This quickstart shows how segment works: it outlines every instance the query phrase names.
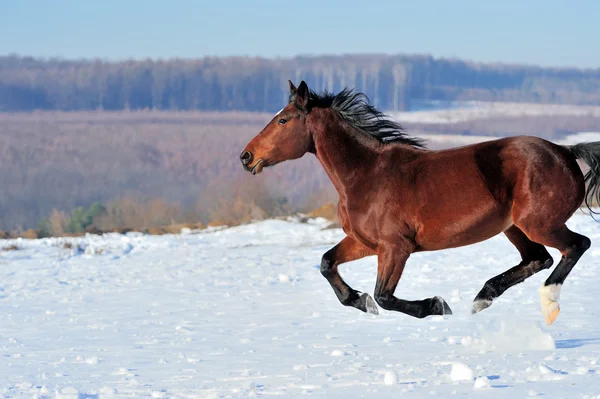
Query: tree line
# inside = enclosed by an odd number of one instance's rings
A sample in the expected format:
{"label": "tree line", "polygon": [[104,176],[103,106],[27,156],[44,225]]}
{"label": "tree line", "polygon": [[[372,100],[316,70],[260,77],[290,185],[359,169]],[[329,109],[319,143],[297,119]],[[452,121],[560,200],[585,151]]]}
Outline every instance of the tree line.
{"label": "tree line", "polygon": [[385,110],[410,110],[416,102],[427,101],[481,100],[486,101],[516,101],[600,105],[600,69],[546,68],[531,66],[475,63],[454,59],[436,59],[430,56],[406,55],[377,55],[369,54],[271,59],[244,57],[208,57],[199,59],[133,60],[115,62],[89,60],[38,59],[13,55],[0,57],[0,111],[65,110],[132,110],[149,109],[168,110],[265,111],[272,112],[278,110],[287,99],[287,80],[306,80],[310,87],[319,90],[337,91],[344,87],[350,87],[366,93],[377,106]]}

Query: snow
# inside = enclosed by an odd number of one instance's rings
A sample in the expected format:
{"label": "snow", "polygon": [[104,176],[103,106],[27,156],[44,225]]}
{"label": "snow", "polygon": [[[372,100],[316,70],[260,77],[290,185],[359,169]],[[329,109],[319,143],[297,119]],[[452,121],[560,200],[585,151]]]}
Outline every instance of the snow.
{"label": "snow", "polygon": [[474,389],[479,389],[488,388],[489,386],[489,379],[485,376],[480,377],[476,378],[474,385]]}
{"label": "snow", "polygon": [[450,377],[453,381],[469,381],[473,380],[473,372],[471,368],[465,364],[458,362],[454,362],[452,366]]}
{"label": "snow", "polygon": [[509,102],[493,102],[469,101],[467,102],[459,102],[449,109],[420,111],[398,112],[391,112],[390,116],[405,123],[440,124],[450,124],[485,119],[528,116],[575,116],[600,117],[600,106],[586,106],[562,104],[547,104],[531,103]]}
{"label": "snow", "polygon": [[[600,226],[587,215],[576,214],[567,225],[591,238],[592,245],[565,282],[560,296],[561,312],[553,326],[547,326],[540,311],[539,288],[551,271],[545,270],[509,290],[484,311],[471,315],[472,300],[486,280],[520,262],[517,251],[502,235],[469,247],[412,255],[396,293],[407,300],[441,295],[451,305],[454,315],[418,319],[381,309],[377,317],[341,305],[319,270],[320,256],[344,236],[339,229],[322,230],[325,220],[298,221],[270,220],[237,227],[185,232],[181,235],[149,236],[135,233],[58,239],[0,241],[0,248],[16,243],[18,250],[0,252],[0,398],[205,398],[264,396],[337,398],[356,397],[442,397],[483,395],[493,398],[540,396],[548,398],[591,398],[600,396],[600,335],[598,331],[600,264]],[[340,266],[341,273],[351,286],[364,292],[373,293],[377,268],[374,256]],[[558,260],[558,251],[550,252]]]}
{"label": "snow", "polygon": [[[502,137],[490,136],[464,135],[440,134],[420,134],[419,137],[425,140],[428,144],[438,148],[447,148],[478,143],[498,139]],[[580,132],[575,134],[567,135],[561,139],[551,140],[556,143],[563,145],[571,145],[579,143],[588,142],[600,141],[600,132]]]}
{"label": "snow", "polygon": [[573,134],[568,136],[563,140],[558,143],[569,145],[571,145],[586,142],[600,141],[600,132],[578,132],[580,133]]}
{"label": "snow", "polygon": [[397,382],[397,377],[396,373],[392,370],[388,370],[387,372],[386,370],[384,377],[384,381],[385,385],[396,385],[398,381]]}

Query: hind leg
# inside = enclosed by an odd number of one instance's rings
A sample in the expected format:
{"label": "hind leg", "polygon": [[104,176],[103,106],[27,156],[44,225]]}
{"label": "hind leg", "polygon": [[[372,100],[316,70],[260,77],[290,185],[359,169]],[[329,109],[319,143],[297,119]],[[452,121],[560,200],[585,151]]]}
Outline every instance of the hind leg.
{"label": "hind leg", "polygon": [[591,245],[589,238],[568,229],[566,225],[562,225],[556,229],[549,231],[540,229],[533,224],[521,226],[523,230],[528,236],[532,240],[557,249],[561,252],[562,256],[559,263],[540,289],[540,294],[541,308],[547,324],[552,324],[555,320],[560,310],[558,302],[562,285],[566,278],[582,255]]}
{"label": "hind leg", "polygon": [[517,227],[513,225],[504,232],[509,240],[517,249],[520,253],[522,260],[519,264],[501,274],[494,277],[486,282],[481,290],[474,299],[472,313],[476,313],[490,306],[494,300],[511,287],[522,282],[527,278],[540,271],[551,267],[553,262],[552,258],[544,246],[532,241]]}
{"label": "hind leg", "polygon": [[339,243],[323,255],[320,269],[323,276],[327,279],[341,303],[346,306],[352,306],[362,311],[374,314],[378,314],[378,309],[370,295],[366,293],[362,293],[353,289],[343,280],[338,271],[338,266],[343,263],[359,259],[371,255],[375,254],[352,238],[347,236]]}

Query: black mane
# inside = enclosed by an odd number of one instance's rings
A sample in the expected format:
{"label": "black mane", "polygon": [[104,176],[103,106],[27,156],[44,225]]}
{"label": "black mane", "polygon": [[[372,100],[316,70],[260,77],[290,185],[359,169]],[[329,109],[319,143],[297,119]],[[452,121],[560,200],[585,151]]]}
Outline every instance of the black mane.
{"label": "black mane", "polygon": [[410,145],[417,148],[425,148],[425,144],[421,139],[408,135],[400,123],[394,121],[373,106],[365,94],[346,88],[337,94],[333,94],[326,91],[322,93],[317,93],[311,90],[309,92],[309,97],[308,108],[331,108],[339,112],[343,119],[359,130],[377,139],[383,143],[398,143]]}

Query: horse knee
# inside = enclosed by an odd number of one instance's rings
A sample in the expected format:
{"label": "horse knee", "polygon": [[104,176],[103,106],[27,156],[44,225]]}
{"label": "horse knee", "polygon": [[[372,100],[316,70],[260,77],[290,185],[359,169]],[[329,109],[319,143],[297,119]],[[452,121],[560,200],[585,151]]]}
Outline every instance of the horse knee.
{"label": "horse knee", "polygon": [[537,271],[538,266],[534,266],[535,264],[539,265],[539,270],[549,269],[553,264],[555,262],[545,247],[539,244],[539,248],[535,251],[531,251],[525,255],[523,257],[522,265],[532,264]]}
{"label": "horse knee", "polygon": [[581,242],[579,246],[579,249],[582,253],[589,249],[591,245],[591,241],[588,237],[584,236],[581,236],[582,238]]}
{"label": "horse knee", "polygon": [[328,253],[324,254],[321,260],[320,273],[326,278],[330,278],[334,272],[335,263],[333,259],[329,256],[329,251]]}
{"label": "horse knee", "polygon": [[571,247],[565,251],[564,255],[568,257],[573,256],[577,258],[581,256],[589,249],[591,245],[591,241],[588,237],[581,235],[577,234],[579,237]]}
{"label": "horse knee", "polygon": [[544,251],[538,255],[538,256],[531,260],[531,262],[535,262],[539,264],[540,266],[539,265],[540,270],[550,269],[549,268],[553,266],[554,261],[553,259],[546,249],[544,247]]}
{"label": "horse knee", "polygon": [[542,269],[547,269],[551,268],[554,262],[553,258],[548,254],[548,257],[544,259],[540,260]]}

